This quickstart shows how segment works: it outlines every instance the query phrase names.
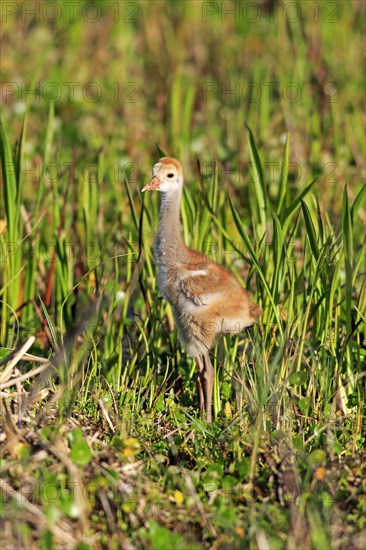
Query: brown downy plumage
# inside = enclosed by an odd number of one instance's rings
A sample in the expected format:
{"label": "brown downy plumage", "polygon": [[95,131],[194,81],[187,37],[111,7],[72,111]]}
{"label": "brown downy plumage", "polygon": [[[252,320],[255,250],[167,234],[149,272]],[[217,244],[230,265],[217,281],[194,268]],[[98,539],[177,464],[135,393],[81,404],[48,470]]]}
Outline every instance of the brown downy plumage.
{"label": "brown downy plumage", "polygon": [[204,255],[187,247],[182,239],[180,231],[180,207],[183,185],[183,171],[181,163],[173,158],[163,157],[153,166],[153,178],[141,191],[156,190],[161,191],[161,200],[159,222],[154,247],[158,268],[158,283],[163,296],[171,305],[181,338],[188,352],[195,357],[198,369],[197,380],[197,388],[201,415],[205,410],[207,422],[212,421],[212,395],[214,372],[209,355],[209,351],[218,335],[227,333],[236,334],[256,321],[261,314],[261,309],[253,302],[249,293],[243,289],[235,277],[224,267],[210,260]]}

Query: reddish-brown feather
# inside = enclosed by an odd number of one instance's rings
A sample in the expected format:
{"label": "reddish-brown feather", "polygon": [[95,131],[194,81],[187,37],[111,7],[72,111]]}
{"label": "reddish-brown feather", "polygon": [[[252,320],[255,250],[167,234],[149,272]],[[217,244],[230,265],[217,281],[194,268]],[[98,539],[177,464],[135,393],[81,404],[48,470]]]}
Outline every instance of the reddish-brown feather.
{"label": "reddish-brown feather", "polygon": [[201,253],[187,247],[182,240],[180,232],[179,207],[183,189],[183,170],[180,162],[173,158],[163,157],[154,167],[152,180],[142,190],[156,189],[162,191],[158,232],[155,239],[155,254],[158,265],[158,280],[160,289],[163,295],[171,305],[181,337],[188,352],[195,356],[198,367],[198,376],[197,383],[201,412],[206,409],[207,421],[211,420],[213,369],[208,352],[215,342],[216,337],[221,334],[239,332],[256,321],[261,314],[261,310],[253,301],[250,294],[239,283],[235,276],[223,266],[214,262]]}

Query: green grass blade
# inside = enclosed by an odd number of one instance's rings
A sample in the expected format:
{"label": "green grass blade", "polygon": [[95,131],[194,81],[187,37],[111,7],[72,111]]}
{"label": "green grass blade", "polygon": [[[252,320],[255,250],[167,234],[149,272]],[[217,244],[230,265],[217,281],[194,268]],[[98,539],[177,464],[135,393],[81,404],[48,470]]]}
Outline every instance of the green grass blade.
{"label": "green grass blade", "polygon": [[265,277],[256,254],[248,236],[246,233],[239,216],[232,202],[230,195],[228,194],[230,208],[234,219],[235,224],[244,243],[255,266],[262,283],[272,307],[277,323],[281,336],[283,336],[282,326],[278,307],[275,303],[272,294]]}
{"label": "green grass blade", "polygon": [[[51,151],[54,132],[54,104],[51,100],[49,107],[47,123],[46,128],[44,145],[43,154],[43,162],[45,166],[49,161]],[[45,189],[45,181],[44,177],[40,177],[38,184],[37,191],[36,199],[34,209],[34,216],[37,220],[40,205]]]}
{"label": "green grass blade", "polygon": [[342,210],[342,235],[344,248],[345,264],[346,286],[346,323],[348,335],[351,334],[352,326],[352,295],[353,263],[353,238],[352,227],[351,212],[349,206],[347,188],[347,184],[344,188]]}
{"label": "green grass blade", "polygon": [[47,122],[45,139],[43,160],[45,165],[49,163],[52,146],[55,126],[54,122],[55,114],[54,102],[50,100],[49,109],[48,120]]}
{"label": "green grass blade", "polygon": [[366,195],[366,184],[364,184],[357,195],[355,199],[351,208],[351,219],[353,223],[354,221],[356,216],[361,206],[365,207]]}
{"label": "green grass blade", "polygon": [[6,234],[1,236],[2,245],[1,243],[2,250],[5,250],[5,276],[2,282],[5,288],[3,299],[1,326],[1,338],[4,343],[8,332],[11,333],[11,324],[9,318],[9,312],[18,308],[20,304],[21,288],[22,256],[20,219],[20,208],[16,206],[20,198],[17,187],[16,174],[16,168],[14,164],[10,144],[4,126],[0,122],[0,145],[1,167],[3,179],[3,194],[5,211],[6,229]]}
{"label": "green grass blade", "polygon": [[22,182],[23,184],[22,175],[22,170],[23,154],[24,144],[26,137],[27,118],[28,110],[24,114],[22,125],[21,133],[15,163],[16,176],[17,184],[17,207],[19,210],[21,201],[22,191]]}
{"label": "green grass blade", "polygon": [[155,144],[159,158],[169,156],[159,145],[159,144],[155,143],[157,144]]}
{"label": "green grass blade", "polygon": [[131,213],[134,225],[137,231],[138,231],[139,227],[139,221],[136,212],[132,195],[130,187],[127,176],[125,179],[125,185]]}
{"label": "green grass blade", "polygon": [[319,256],[319,247],[317,241],[315,228],[308,208],[305,202],[301,200],[301,204],[305,223],[310,244],[310,246],[316,261],[318,260]]}
{"label": "green grass blade", "polygon": [[266,223],[267,192],[264,180],[262,164],[255,144],[252,132],[247,124],[245,124],[251,162],[252,174],[252,178],[250,178],[251,187],[253,188],[256,200],[257,212],[259,219],[260,227],[260,233],[265,233]]}
{"label": "green grass blade", "polygon": [[281,212],[284,205],[284,201],[286,196],[288,177],[289,160],[290,140],[290,136],[287,132],[286,139],[281,166],[281,169],[279,182],[279,186],[277,198],[277,211],[278,215]]}
{"label": "green grass blade", "polygon": [[282,213],[280,217],[284,234],[286,233],[289,224],[291,220],[291,216],[294,214],[301,204],[301,200],[306,196],[311,189],[316,180],[314,179],[293,201]]}
{"label": "green grass blade", "polygon": [[42,309],[51,335],[56,348],[58,348],[58,340],[54,325],[50,317],[46,307],[40,295],[38,293],[38,298],[41,304]]}
{"label": "green grass blade", "polygon": [[0,121],[0,140],[1,164],[4,184],[3,187],[5,212],[7,223],[7,229],[9,237],[9,241],[14,244],[17,240],[18,235],[17,228],[17,219],[19,214],[15,207],[17,200],[17,190],[16,173],[14,164],[10,145],[3,125]]}
{"label": "green grass blade", "polygon": [[192,115],[196,94],[196,89],[194,85],[188,85],[188,90],[187,88],[186,93],[185,100],[183,110],[182,138],[184,141],[185,145],[188,145],[190,140]]}
{"label": "green grass blade", "polygon": [[281,224],[277,216],[273,212],[273,243],[272,243],[274,259],[274,269],[273,273],[271,291],[273,296],[276,301],[279,294],[280,284],[279,286],[280,274],[283,269],[284,247],[284,239]]}

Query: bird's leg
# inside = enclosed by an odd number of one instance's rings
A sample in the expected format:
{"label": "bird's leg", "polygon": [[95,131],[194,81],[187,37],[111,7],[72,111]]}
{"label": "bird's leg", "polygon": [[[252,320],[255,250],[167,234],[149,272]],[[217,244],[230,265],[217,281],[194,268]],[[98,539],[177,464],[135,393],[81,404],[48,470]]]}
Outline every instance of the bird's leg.
{"label": "bird's leg", "polygon": [[195,357],[195,358],[197,366],[196,385],[199,404],[199,409],[201,418],[203,416],[205,403],[203,390],[202,383],[202,379],[204,368],[204,364],[201,356],[199,355]]}
{"label": "bird's leg", "polygon": [[205,404],[206,420],[209,424],[212,420],[212,397],[213,389],[214,373],[214,369],[209,356],[208,350],[203,356],[204,369],[202,374],[203,384],[203,389]]}

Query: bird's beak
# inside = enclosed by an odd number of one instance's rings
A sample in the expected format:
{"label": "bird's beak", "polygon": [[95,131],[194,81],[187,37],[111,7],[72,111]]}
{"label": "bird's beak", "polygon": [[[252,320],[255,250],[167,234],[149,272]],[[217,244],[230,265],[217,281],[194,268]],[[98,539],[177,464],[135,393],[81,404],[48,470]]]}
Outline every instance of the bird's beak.
{"label": "bird's beak", "polygon": [[159,190],[160,186],[162,182],[160,180],[157,176],[155,176],[143,187],[142,192],[143,192],[151,190]]}

